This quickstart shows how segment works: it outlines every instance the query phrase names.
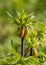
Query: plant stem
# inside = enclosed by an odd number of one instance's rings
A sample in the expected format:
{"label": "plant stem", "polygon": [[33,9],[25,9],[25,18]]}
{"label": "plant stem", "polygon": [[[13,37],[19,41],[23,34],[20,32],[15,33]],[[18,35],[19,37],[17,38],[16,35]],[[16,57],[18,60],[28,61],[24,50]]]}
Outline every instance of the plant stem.
{"label": "plant stem", "polygon": [[22,37],[21,40],[21,56],[25,57],[24,56],[24,37]]}
{"label": "plant stem", "polygon": [[32,56],[32,48],[30,48],[30,56]]}

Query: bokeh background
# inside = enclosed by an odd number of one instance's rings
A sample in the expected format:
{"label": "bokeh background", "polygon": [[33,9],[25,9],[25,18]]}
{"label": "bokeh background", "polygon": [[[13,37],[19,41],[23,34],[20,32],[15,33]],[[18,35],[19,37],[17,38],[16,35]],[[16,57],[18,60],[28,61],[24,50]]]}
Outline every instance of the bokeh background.
{"label": "bokeh background", "polygon": [[13,35],[15,31],[15,27],[16,28],[14,24],[12,24],[12,20],[10,23],[9,21],[9,17],[6,12],[7,11],[14,17],[16,18],[17,17],[16,12],[17,11],[21,11],[19,10],[25,9],[26,13],[29,14],[34,11],[35,14],[37,18],[41,21],[45,23],[46,26],[46,0],[0,0],[0,43],[4,43],[8,36]]}
{"label": "bokeh background", "polygon": [[[13,44],[14,43],[16,47],[15,48],[17,51],[18,52],[20,53],[20,42],[21,42],[19,37],[16,36],[16,30],[17,26],[13,23],[13,19],[12,21],[9,16],[7,14],[7,10],[15,19],[17,16],[16,11],[22,11],[20,10],[25,9],[27,15],[28,14],[29,14],[33,12],[35,13],[36,18],[39,18],[37,19],[43,22],[44,22],[45,28],[45,32],[46,30],[46,0],[0,0],[0,58],[5,55],[2,54],[9,52],[9,51],[11,48],[11,40],[13,40]],[[44,44],[45,43],[46,43],[45,41]],[[45,49],[45,51],[46,51],[46,50]],[[1,61],[0,60],[0,62],[1,62]],[[46,44],[45,44],[45,45],[46,45]]]}

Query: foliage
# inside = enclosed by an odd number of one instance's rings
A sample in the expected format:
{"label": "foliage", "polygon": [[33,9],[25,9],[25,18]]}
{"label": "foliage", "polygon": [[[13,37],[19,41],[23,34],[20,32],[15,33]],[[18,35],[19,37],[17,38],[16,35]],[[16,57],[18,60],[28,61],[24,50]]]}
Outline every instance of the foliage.
{"label": "foliage", "polygon": [[[0,0],[0,65],[46,65],[46,0]],[[25,44],[24,49],[25,49],[24,51],[26,55],[25,57],[21,57],[21,38],[23,37],[22,32],[21,26],[22,27],[23,25],[24,27],[23,31],[24,31],[23,33],[25,37],[24,40],[24,46]],[[30,50],[31,46],[33,49],[33,56],[30,56]],[[38,55],[39,56],[34,55],[34,48],[36,53],[37,51]]]}

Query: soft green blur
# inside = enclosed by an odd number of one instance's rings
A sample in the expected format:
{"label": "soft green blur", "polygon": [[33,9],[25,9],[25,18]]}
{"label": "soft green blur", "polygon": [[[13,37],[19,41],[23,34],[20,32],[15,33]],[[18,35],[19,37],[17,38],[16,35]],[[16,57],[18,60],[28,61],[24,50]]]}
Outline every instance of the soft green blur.
{"label": "soft green blur", "polygon": [[[16,18],[17,17],[16,11],[21,11],[22,10],[25,9],[26,12],[27,14],[30,14],[31,12],[34,12],[36,16],[41,21],[44,22],[46,24],[46,0],[0,0],[0,39],[1,39],[1,37],[5,36],[5,35],[10,34],[10,33],[13,34],[15,32],[15,25],[14,24],[12,25],[10,23],[12,23],[12,21],[9,23],[9,19],[10,17],[7,15],[6,11],[8,11],[12,16]],[[10,27],[9,26],[10,26]],[[12,27],[13,26],[13,27]],[[9,27],[9,28],[8,27]],[[10,30],[11,30],[11,31]],[[11,32],[12,32],[12,33]],[[0,43],[1,43],[1,42]]]}
{"label": "soft green blur", "polygon": [[[9,12],[16,19],[17,18],[17,11],[21,12],[22,10],[25,10],[26,14],[29,14],[31,13],[34,12],[35,15],[37,20],[38,19],[40,21],[44,23],[45,29],[44,31],[45,31],[45,34],[46,34],[46,0],[0,0],[0,51],[1,53],[0,53],[0,58],[5,57],[5,54],[6,54],[11,51],[11,47],[13,47],[11,46],[11,40],[13,40],[13,42],[15,46],[16,52],[20,54],[20,49],[21,49],[21,39],[16,34],[17,25],[16,26],[12,19],[8,15],[7,12]],[[44,43],[45,46],[46,47],[46,41],[45,42],[41,42]],[[46,36],[45,36],[45,40],[46,40]],[[44,53],[46,53],[45,51],[46,51],[45,49]],[[14,51],[12,51],[13,53]],[[1,62],[1,59],[0,62]],[[35,26],[36,27],[36,26]],[[45,48],[46,49],[46,48]],[[2,65],[2,64],[1,65]]]}
{"label": "soft green blur", "polygon": [[[13,39],[15,37],[15,39],[14,42],[20,43],[19,42],[18,38],[16,38],[18,36],[15,36],[16,34],[16,30],[17,26],[13,23],[13,19],[12,21],[9,16],[7,14],[8,11],[14,18],[17,18],[17,14],[16,13],[17,11],[22,12],[20,11],[24,9],[26,13],[26,14],[30,14],[30,13],[34,12],[34,13],[36,17],[37,18],[42,22],[44,22],[45,26],[46,24],[46,0],[0,0],[0,44],[8,43],[5,45],[9,44],[8,45],[10,44],[10,41],[9,40]],[[16,39],[18,40],[16,41],[15,41]],[[46,30],[46,26],[45,27]],[[10,46],[8,46],[8,47],[9,47]]]}

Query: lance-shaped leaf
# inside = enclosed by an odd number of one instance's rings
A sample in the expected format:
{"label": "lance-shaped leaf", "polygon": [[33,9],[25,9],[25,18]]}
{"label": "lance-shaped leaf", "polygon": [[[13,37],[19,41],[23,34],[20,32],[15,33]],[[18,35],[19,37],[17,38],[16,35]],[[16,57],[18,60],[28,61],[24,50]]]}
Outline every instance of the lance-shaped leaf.
{"label": "lance-shaped leaf", "polygon": [[30,20],[31,16],[35,13],[33,11],[31,14],[27,16],[24,20],[25,20],[25,23],[29,23],[31,21],[27,21]]}
{"label": "lance-shaped leaf", "polygon": [[14,20],[17,25],[20,25],[20,20],[18,19],[16,19]]}
{"label": "lance-shaped leaf", "polygon": [[7,13],[9,17],[13,18],[13,17],[7,10],[6,13]]}

